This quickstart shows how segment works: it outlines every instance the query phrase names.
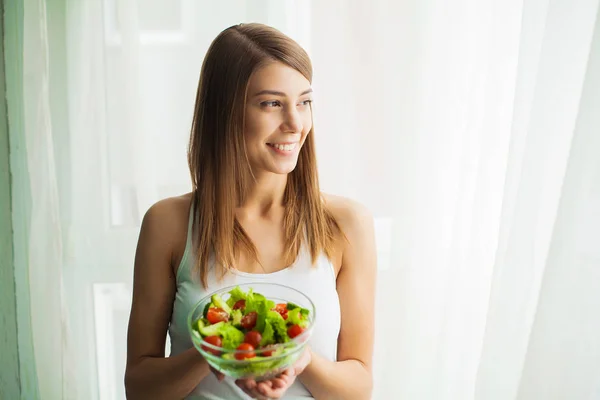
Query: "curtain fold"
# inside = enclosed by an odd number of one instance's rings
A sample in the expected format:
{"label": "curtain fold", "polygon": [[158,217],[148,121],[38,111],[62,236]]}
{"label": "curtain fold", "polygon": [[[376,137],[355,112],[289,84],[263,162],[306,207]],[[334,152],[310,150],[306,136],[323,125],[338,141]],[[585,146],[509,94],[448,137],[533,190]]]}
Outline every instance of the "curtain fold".
{"label": "curtain fold", "polygon": [[[540,10],[534,7],[535,3],[525,4],[522,26],[538,26],[538,43],[524,41],[519,60],[519,68],[524,74],[524,80],[518,81],[516,98],[528,99],[528,107],[516,108],[511,151],[515,157],[509,160],[507,175],[507,187],[503,203],[503,225],[500,232],[499,253],[496,261],[488,314],[484,347],[480,365],[478,395],[482,398],[498,399],[511,398],[533,398],[517,394],[534,383],[523,379],[523,368],[530,362],[528,349],[539,345],[537,336],[531,336],[534,323],[549,294],[544,285],[548,278],[548,268],[557,264],[553,240],[556,235],[562,235],[571,228],[556,222],[561,199],[570,194],[566,173],[568,163],[581,156],[572,146],[585,85],[591,83],[585,79],[590,55],[597,51],[592,45],[592,38],[597,19],[598,1],[573,3],[545,2],[544,21],[540,20]],[[553,391],[545,394],[541,385],[533,390],[542,398],[564,398],[569,392]],[[577,280],[578,266],[567,263],[557,267],[566,269]],[[566,295],[550,295],[551,301],[576,296],[576,292],[567,291]],[[582,335],[593,327],[583,323],[574,328]],[[545,347],[548,353],[561,352],[559,345]],[[587,316],[592,320],[599,319],[591,313]],[[545,335],[552,336],[552,331],[548,330]]]}
{"label": "curtain fold", "polygon": [[45,0],[32,0],[24,2],[23,77],[23,95],[24,129],[31,198],[28,252],[29,271],[30,315],[35,363],[37,371],[37,385],[41,398],[70,398],[72,369],[69,357],[70,352],[63,277],[63,249],[57,177],[51,121],[49,88],[50,84],[47,6]]}

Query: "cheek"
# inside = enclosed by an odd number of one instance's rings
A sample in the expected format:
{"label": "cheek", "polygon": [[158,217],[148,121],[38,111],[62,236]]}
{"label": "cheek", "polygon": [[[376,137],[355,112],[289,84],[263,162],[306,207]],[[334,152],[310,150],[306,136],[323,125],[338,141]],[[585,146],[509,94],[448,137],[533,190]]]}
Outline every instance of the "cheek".
{"label": "cheek", "polygon": [[257,113],[259,114],[247,114],[245,126],[245,138],[248,143],[263,142],[274,132],[277,126],[277,122],[267,114]]}
{"label": "cheek", "polygon": [[303,120],[303,129],[302,133],[303,139],[306,137],[311,130],[312,128],[312,118],[310,112]]}
{"label": "cheek", "polygon": [[312,110],[308,109],[302,114],[302,118],[304,131],[309,132],[312,127],[313,119],[312,114]]}
{"label": "cheek", "polygon": [[253,119],[246,122],[244,132],[244,136],[247,148],[252,149],[256,147],[261,141],[261,139],[264,135],[262,125],[255,120],[257,119]]}
{"label": "cheek", "polygon": [[263,147],[264,145],[258,132],[248,132],[245,137],[246,151],[250,159],[256,160],[256,159],[261,157],[260,154],[264,151]]}

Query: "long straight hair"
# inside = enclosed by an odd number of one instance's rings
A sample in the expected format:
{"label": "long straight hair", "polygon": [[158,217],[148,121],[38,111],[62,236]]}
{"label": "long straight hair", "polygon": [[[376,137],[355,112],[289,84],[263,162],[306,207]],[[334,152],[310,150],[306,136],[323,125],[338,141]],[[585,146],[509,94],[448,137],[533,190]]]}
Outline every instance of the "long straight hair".
{"label": "long straight hair", "polygon": [[[312,83],[312,64],[307,54],[295,41],[273,28],[255,23],[232,26],[220,33],[211,44],[205,57],[201,70],[188,149],[188,161],[192,183],[193,240],[196,258],[195,271],[206,288],[209,269],[209,258],[213,252],[216,267],[224,274],[228,269],[233,268],[240,250],[259,263],[258,251],[235,216],[235,209],[243,202],[253,176],[246,152],[244,138],[245,108],[248,83],[252,74],[261,67],[271,62],[281,62],[301,73],[308,81]],[[305,240],[314,264],[321,253],[332,259],[336,235],[341,231],[333,216],[325,207],[319,187],[313,129],[312,127],[300,151],[296,167],[288,176],[283,201],[284,205],[285,265],[293,264]]]}

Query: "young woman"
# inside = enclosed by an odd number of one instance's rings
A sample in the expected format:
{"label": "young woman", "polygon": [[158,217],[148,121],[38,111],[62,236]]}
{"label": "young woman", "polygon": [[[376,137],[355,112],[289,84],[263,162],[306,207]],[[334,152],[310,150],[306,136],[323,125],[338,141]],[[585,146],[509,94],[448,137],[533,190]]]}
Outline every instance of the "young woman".
{"label": "young woman", "polygon": [[[371,394],[376,259],[372,218],[363,206],[347,199],[321,193],[318,184],[312,116],[312,67],[308,55],[297,43],[273,28],[258,24],[240,24],[229,28],[218,35],[208,50],[200,76],[188,155],[193,190],[189,194],[160,201],[149,209],[143,219],[135,260],[132,310],[130,315],[125,385],[129,399],[170,399],[193,398],[234,400],[249,398],[369,399]],[[207,363],[192,345],[186,326],[187,314],[199,299],[222,287],[249,282],[274,282],[292,287],[310,296],[318,311],[317,321],[308,347],[296,364],[276,378],[258,383],[252,380],[233,381],[211,371]],[[165,358],[165,340],[168,331],[171,342],[171,355]]]}

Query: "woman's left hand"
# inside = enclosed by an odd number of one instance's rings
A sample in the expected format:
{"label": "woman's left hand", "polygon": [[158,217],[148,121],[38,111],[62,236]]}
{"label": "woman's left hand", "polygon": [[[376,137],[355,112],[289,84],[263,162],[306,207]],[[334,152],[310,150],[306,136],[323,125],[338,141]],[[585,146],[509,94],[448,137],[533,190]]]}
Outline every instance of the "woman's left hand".
{"label": "woman's left hand", "polygon": [[300,375],[311,362],[311,353],[308,346],[303,353],[293,366],[287,369],[277,376],[267,380],[257,382],[253,379],[241,379],[236,381],[236,384],[247,394],[253,398],[261,400],[272,399],[278,399],[282,397],[287,390],[293,383],[298,375]]}

